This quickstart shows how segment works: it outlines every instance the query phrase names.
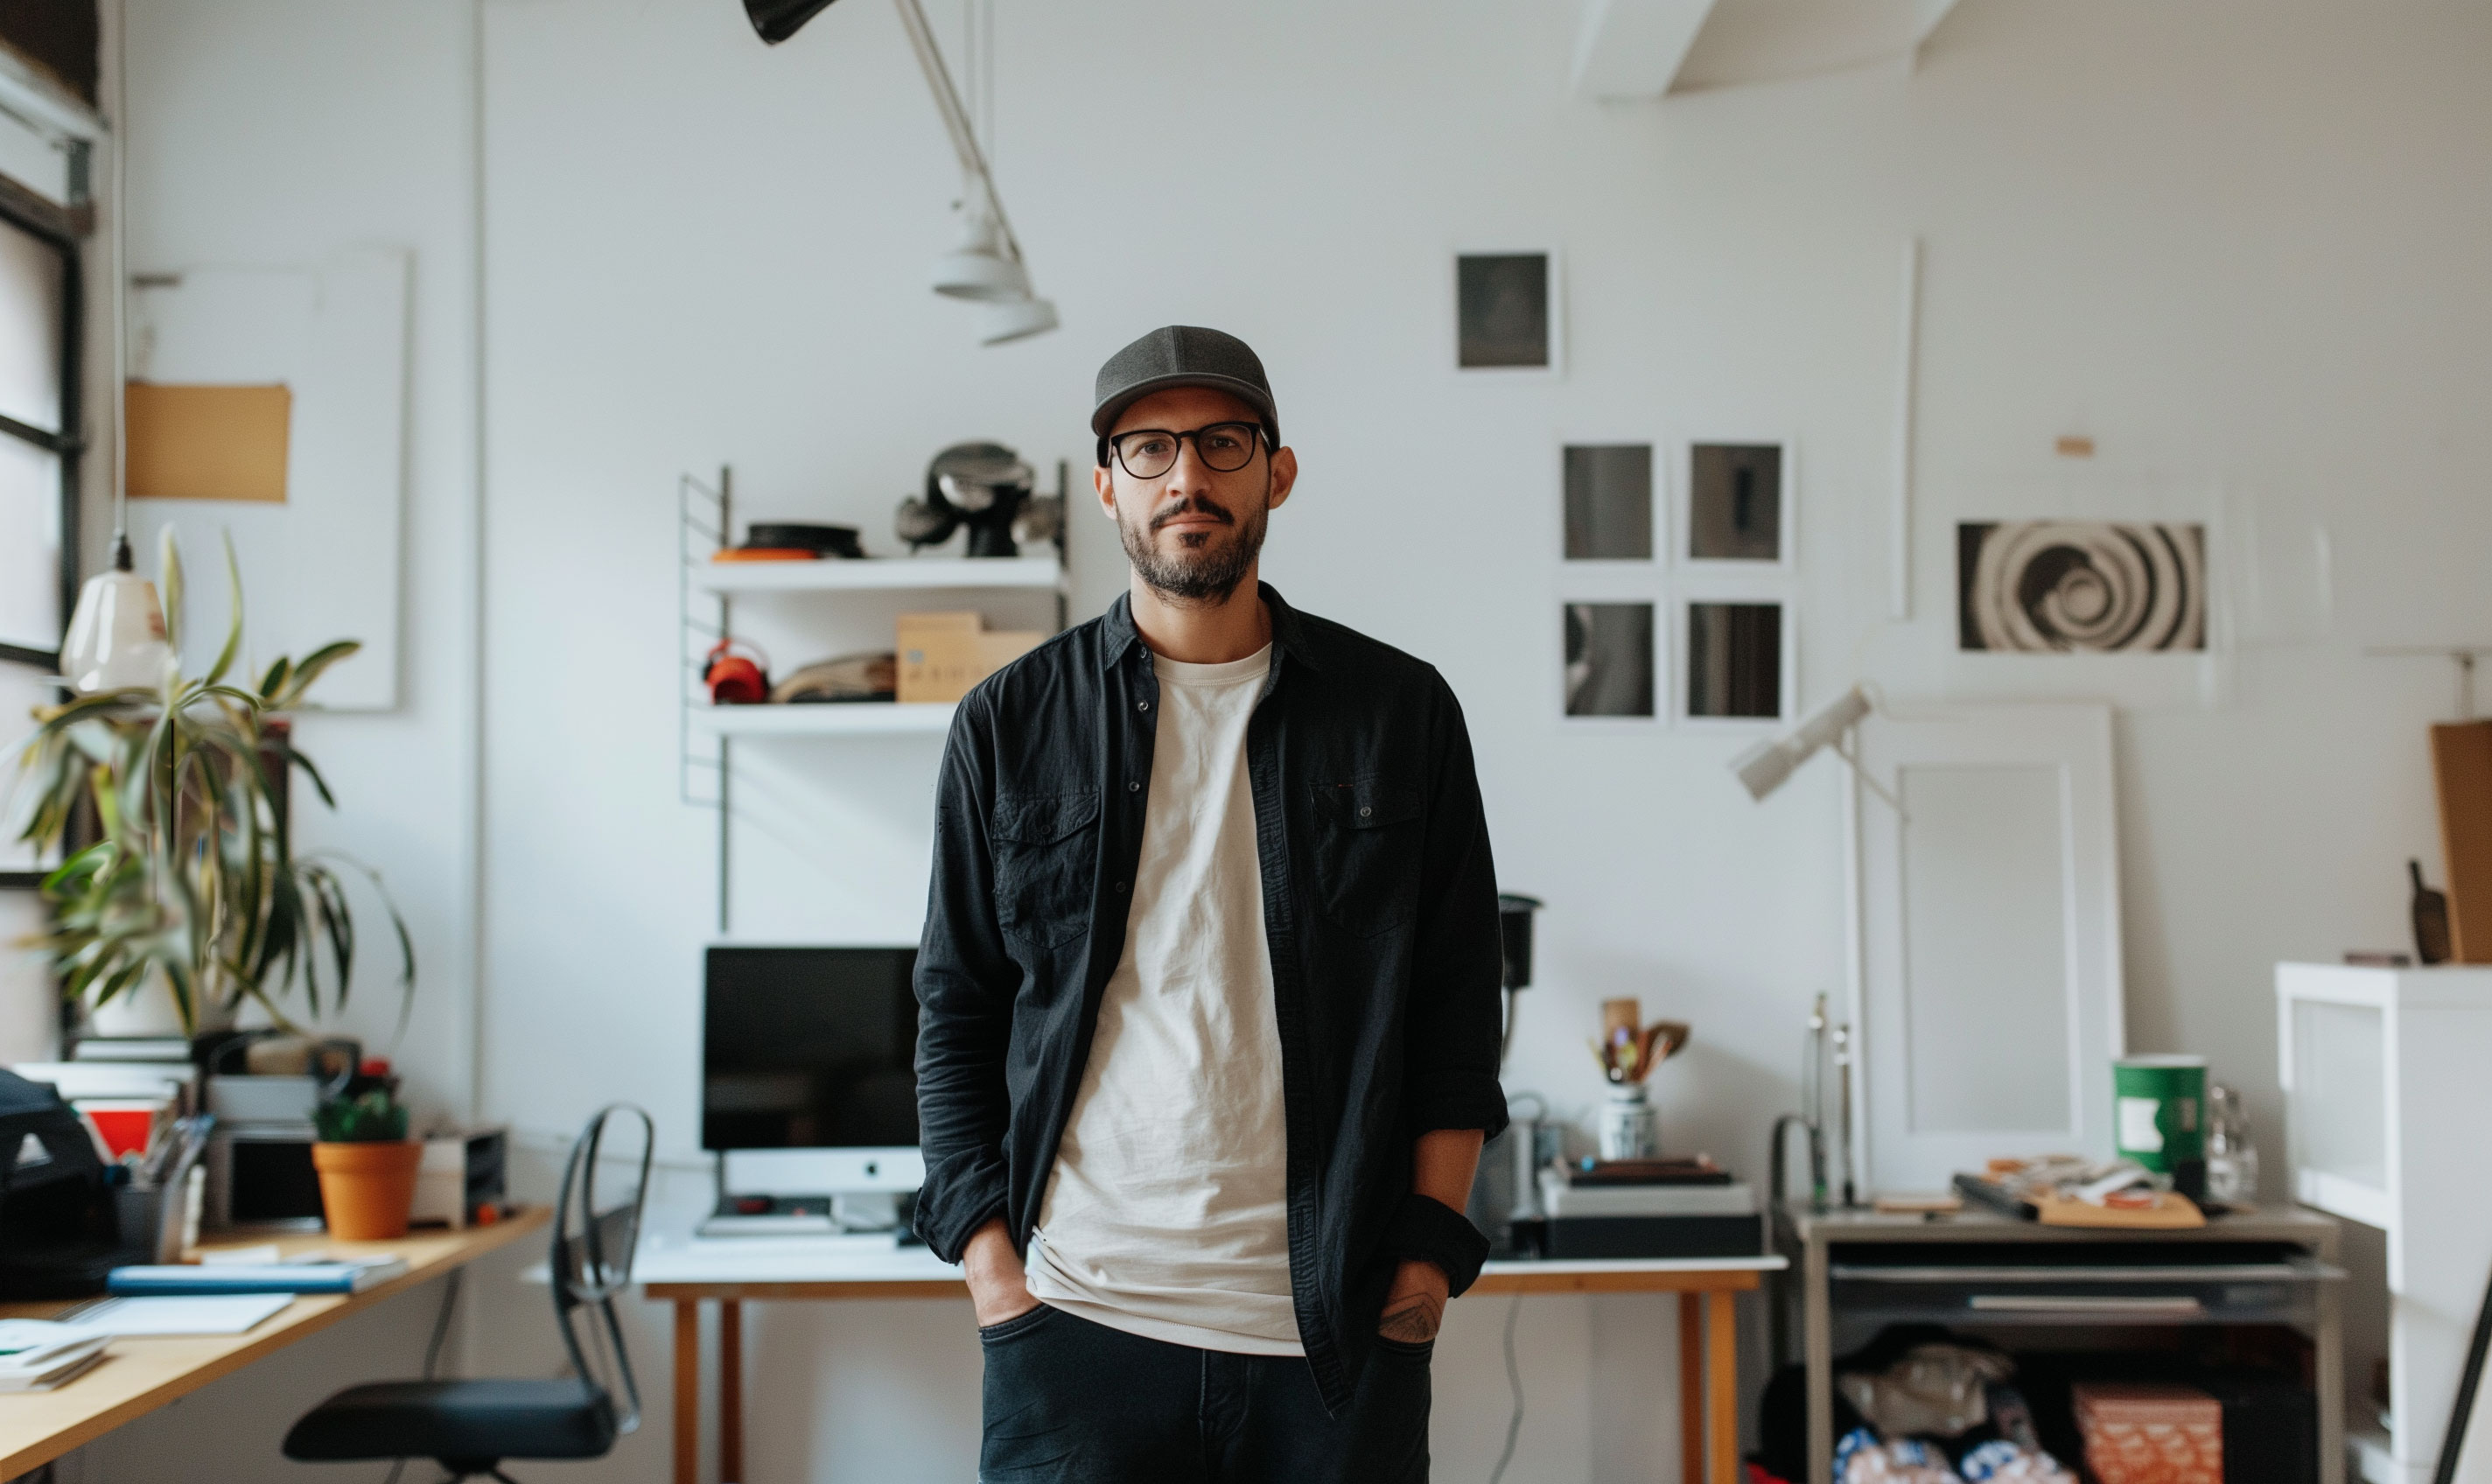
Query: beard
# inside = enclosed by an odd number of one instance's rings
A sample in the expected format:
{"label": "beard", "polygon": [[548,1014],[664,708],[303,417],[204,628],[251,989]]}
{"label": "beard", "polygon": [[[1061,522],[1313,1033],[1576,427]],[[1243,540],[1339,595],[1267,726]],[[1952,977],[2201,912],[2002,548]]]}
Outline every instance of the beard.
{"label": "beard", "polygon": [[[1258,559],[1267,526],[1269,481],[1267,474],[1265,497],[1244,518],[1200,494],[1154,511],[1146,519],[1128,518],[1120,509],[1117,519],[1121,541],[1133,568],[1146,585],[1163,597],[1180,603],[1219,603],[1227,600]],[[1157,533],[1168,521],[1187,514],[1211,515],[1225,523],[1227,530],[1192,531],[1181,534],[1177,552],[1163,552],[1156,544]]]}

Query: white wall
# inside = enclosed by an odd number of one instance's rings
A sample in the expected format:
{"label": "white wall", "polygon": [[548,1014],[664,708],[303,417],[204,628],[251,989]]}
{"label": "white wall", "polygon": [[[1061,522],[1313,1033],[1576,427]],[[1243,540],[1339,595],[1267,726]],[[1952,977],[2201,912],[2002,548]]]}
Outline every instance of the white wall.
{"label": "white wall", "polygon": [[[427,1110],[464,1114],[472,1092],[468,1021],[474,962],[474,404],[471,13],[452,0],[367,7],[349,17],[307,0],[194,5],[183,0],[131,0],[128,258],[134,275],[201,266],[308,266],[348,246],[374,245],[412,252],[401,609],[400,705],[391,714],[306,714],[296,734],[339,799],[335,816],[298,787],[298,828],[308,845],[340,846],[379,871],[409,922],[419,960],[420,994],[397,1054]],[[345,1020],[375,1054],[391,1051],[399,1014],[395,956],[378,905],[359,897],[366,913],[356,994]],[[193,567],[213,566],[212,553],[192,551]]]}
{"label": "white wall", "polygon": [[[988,435],[1082,469],[1090,373],[1131,335],[1172,319],[1228,326],[1263,352],[1307,476],[1274,525],[1266,573],[1294,601],[1433,659],[1468,704],[1505,883],[1550,900],[1509,1080],[1582,1110],[1594,1000],[1622,992],[1696,1025],[1696,1048],[1659,1077],[1665,1141],[1761,1172],[1765,1123],[1791,1104],[1807,1002],[1842,983],[1837,780],[1824,763],[1759,807],[1722,770],[1744,737],[1681,729],[1570,731],[1554,720],[1558,441],[1786,431],[1800,449],[1800,666],[1804,704],[1866,673],[1894,695],[2106,694],[2125,703],[2119,734],[2130,1046],[2202,1051],[2249,1092],[2271,1161],[2280,1154],[2268,965],[2402,941],[2402,861],[2436,858],[2421,727],[2450,704],[2442,667],[2360,657],[2365,643],[2485,640],[2492,307],[2483,291],[2492,14],[2475,6],[1965,2],[1910,76],[1882,71],[1607,107],[1566,97],[1571,6],[1477,0],[1438,7],[1275,0],[1247,22],[1207,4],[1000,5],[999,179],[1060,334],[982,351],[963,312],[919,286],[948,230],[949,155],[890,12],[844,5],[773,52],[726,1],[539,0],[484,6],[485,407],[482,922],[462,917],[457,780],[467,744],[463,449],[464,8],[138,0],[136,264],[308,254],[358,234],[416,243],[419,279],[409,596],[410,706],[397,718],[322,720],[309,738],[346,798],[341,835],[387,863],[440,942],[419,1024],[452,1024],[461,933],[483,934],[485,1108],[534,1131],[563,1130],[608,1096],[645,1102],[674,1149],[693,1145],[697,953],[712,932],[713,819],[676,802],[674,479],[731,460],[745,512],[849,519],[888,551],[888,511],[940,443]],[[2219,582],[2239,593],[2253,544],[2286,583],[2316,522],[2332,543],[2332,612],[2323,632],[2180,669],[1973,663],[1950,650],[1952,521],[2057,512],[2214,520]],[[976,1363],[964,1310],[907,1305],[756,1315],[756,1477],[959,1478],[969,1469]],[[904,941],[916,934],[932,742],[748,747],[736,929],[755,937]],[[1608,1481],[1672,1449],[1667,1308],[1533,1300],[1520,1327],[1532,1406],[1511,1478]],[[1463,380],[1445,369],[1451,250],[1546,242],[1566,254],[1569,365],[1554,381]],[[1914,620],[1887,622],[1884,582],[1899,243],[1926,239]],[[1438,1452],[1445,1478],[1484,1477],[1502,1438],[1501,1301],[1456,1305],[1440,1358]],[[1094,517],[1076,525],[1083,613],[1115,590],[1112,533]],[[409,1042],[428,1087],[462,1084],[457,1036]],[[666,1466],[663,1417],[602,1471],[655,1479]],[[2096,438],[2091,463],[2054,458],[2061,433]]]}

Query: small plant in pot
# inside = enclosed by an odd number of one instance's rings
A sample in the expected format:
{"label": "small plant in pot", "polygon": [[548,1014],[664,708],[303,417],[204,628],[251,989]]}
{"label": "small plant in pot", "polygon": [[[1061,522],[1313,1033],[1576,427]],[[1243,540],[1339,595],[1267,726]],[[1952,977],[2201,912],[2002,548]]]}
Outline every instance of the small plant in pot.
{"label": "small plant in pot", "polygon": [[397,1082],[385,1061],[376,1058],[368,1062],[344,1091],[320,1105],[313,1115],[318,1138],[312,1150],[330,1235],[342,1240],[380,1240],[402,1237],[408,1229],[423,1144],[408,1138],[408,1110],[396,1097]]}

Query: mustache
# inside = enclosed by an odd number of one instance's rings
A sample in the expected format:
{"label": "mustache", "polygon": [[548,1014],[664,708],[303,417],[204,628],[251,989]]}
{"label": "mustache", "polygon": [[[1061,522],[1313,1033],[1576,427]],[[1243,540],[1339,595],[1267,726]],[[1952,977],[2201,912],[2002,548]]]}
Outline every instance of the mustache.
{"label": "mustache", "polygon": [[1235,524],[1235,519],[1232,514],[1207,497],[1199,494],[1188,497],[1153,514],[1149,521],[1149,529],[1155,532],[1172,520],[1191,514],[1210,517],[1224,524]]}

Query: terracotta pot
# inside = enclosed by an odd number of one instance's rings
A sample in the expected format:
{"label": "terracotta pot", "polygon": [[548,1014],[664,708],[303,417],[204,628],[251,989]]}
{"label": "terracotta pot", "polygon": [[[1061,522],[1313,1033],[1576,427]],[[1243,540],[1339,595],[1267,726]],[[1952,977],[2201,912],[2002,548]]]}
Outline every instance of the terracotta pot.
{"label": "terracotta pot", "polygon": [[342,1240],[376,1240],[402,1237],[407,1233],[423,1143],[410,1140],[347,1143],[313,1143],[312,1155],[321,1189],[329,1234]]}

